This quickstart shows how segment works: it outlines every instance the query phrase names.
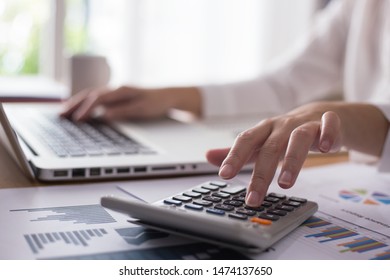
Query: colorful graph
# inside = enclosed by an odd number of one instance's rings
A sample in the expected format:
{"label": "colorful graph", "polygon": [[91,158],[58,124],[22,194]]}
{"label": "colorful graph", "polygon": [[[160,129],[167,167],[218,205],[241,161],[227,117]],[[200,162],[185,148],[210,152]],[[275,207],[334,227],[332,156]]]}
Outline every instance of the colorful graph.
{"label": "colorful graph", "polygon": [[313,237],[316,238],[320,238],[319,242],[322,243],[331,241],[350,237],[358,235],[358,234],[354,232],[344,228],[337,226],[332,226],[323,230],[319,233],[312,234],[304,236],[307,238]]}
{"label": "colorful graph", "polygon": [[367,237],[360,237],[362,238],[358,238],[353,241],[339,244],[336,246],[342,246],[347,248],[339,252],[345,252],[349,251],[361,253],[367,252],[376,249],[388,246],[385,244],[369,238]]}
{"label": "colorful graph", "polygon": [[376,255],[373,259],[372,257],[372,260],[390,260],[390,249],[388,250],[387,250],[381,253],[377,254]]}
{"label": "colorful graph", "polygon": [[[341,247],[341,250],[337,249],[339,253],[358,253],[362,254],[386,247],[387,250],[368,256],[369,259],[378,260],[383,260],[390,259],[390,250],[388,245],[384,243],[357,233],[351,230],[335,225],[330,222],[314,216],[304,222],[303,226],[310,228],[313,233],[305,235],[305,237],[317,240],[321,244],[329,242],[332,242],[335,249]],[[340,243],[336,243],[338,239]],[[343,238],[343,242],[340,242]]]}
{"label": "colorful graph", "polygon": [[384,204],[389,205],[390,203],[390,196],[382,193],[376,192],[375,191],[372,195],[373,198],[378,201]]}
{"label": "colorful graph", "polygon": [[354,189],[352,190],[341,190],[339,193],[340,198],[353,202],[357,203],[361,203],[369,205],[379,205],[381,204],[390,205],[390,195],[378,192],[374,192],[370,193],[367,190],[363,189]]}
{"label": "colorful graph", "polygon": [[311,228],[315,228],[324,226],[328,225],[332,224],[331,223],[321,219],[314,216],[312,216],[312,217],[306,220],[302,225]]}

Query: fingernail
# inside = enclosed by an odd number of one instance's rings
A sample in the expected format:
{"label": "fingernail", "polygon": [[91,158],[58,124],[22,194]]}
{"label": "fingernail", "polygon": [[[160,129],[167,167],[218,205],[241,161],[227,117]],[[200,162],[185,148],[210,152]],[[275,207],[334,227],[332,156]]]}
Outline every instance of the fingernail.
{"label": "fingernail", "polygon": [[330,142],[327,140],[325,140],[321,142],[320,148],[322,152],[328,152],[330,148]]}
{"label": "fingernail", "polygon": [[283,171],[279,178],[279,184],[286,186],[290,186],[292,182],[292,173],[290,171],[286,170],[284,171]]}
{"label": "fingernail", "polygon": [[229,164],[227,164],[223,166],[222,167],[219,172],[219,176],[223,178],[230,178],[232,176],[233,170],[232,166]]}
{"label": "fingernail", "polygon": [[261,201],[261,197],[259,193],[256,191],[250,191],[246,199],[246,204],[251,207],[255,207],[259,206]]}

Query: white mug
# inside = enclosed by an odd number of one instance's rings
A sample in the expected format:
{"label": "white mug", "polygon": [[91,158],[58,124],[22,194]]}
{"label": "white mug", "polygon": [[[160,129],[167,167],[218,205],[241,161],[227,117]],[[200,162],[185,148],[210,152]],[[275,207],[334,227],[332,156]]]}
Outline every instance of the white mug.
{"label": "white mug", "polygon": [[77,54],[70,57],[69,65],[70,75],[70,91],[72,95],[84,89],[88,88],[99,87],[107,85],[110,79],[110,67],[108,63],[106,58],[102,56],[86,54]]}

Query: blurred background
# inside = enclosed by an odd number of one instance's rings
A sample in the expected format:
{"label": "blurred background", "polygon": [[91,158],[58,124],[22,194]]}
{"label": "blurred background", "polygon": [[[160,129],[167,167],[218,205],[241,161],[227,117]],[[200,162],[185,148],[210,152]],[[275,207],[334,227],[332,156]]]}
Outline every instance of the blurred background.
{"label": "blurred background", "polygon": [[106,57],[111,69],[110,85],[114,86],[129,84],[148,87],[218,83],[222,83],[252,78],[266,68],[272,60],[289,48],[294,41],[310,26],[316,13],[330,1],[323,0],[143,0],[1,0],[0,5],[0,74],[1,78],[22,76],[37,77],[45,77],[65,85],[69,79],[69,58],[80,54]]}

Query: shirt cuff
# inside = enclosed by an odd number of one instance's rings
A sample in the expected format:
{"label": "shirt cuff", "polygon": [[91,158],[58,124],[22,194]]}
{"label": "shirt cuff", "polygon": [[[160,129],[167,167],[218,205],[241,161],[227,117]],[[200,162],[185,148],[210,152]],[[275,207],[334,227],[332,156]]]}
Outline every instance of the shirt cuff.
{"label": "shirt cuff", "polygon": [[236,114],[233,97],[231,99],[232,93],[231,94],[232,89],[226,85],[209,85],[205,86],[199,87],[202,99],[202,113],[205,118],[211,117],[222,116],[232,116]]}
{"label": "shirt cuff", "polygon": [[289,100],[289,95],[282,89],[277,90],[271,86],[272,82],[270,76],[263,75],[252,80],[238,82],[222,85],[214,85],[204,86],[199,88],[202,99],[203,116],[207,118],[208,117],[241,116],[245,115],[268,116],[283,113],[284,111],[281,100]]}

